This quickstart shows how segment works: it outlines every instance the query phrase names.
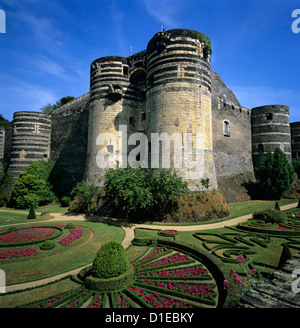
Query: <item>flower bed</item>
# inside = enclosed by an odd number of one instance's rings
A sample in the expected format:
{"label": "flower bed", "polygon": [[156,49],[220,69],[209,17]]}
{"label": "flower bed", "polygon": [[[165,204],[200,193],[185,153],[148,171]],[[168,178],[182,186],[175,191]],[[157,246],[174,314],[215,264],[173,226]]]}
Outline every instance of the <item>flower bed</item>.
{"label": "flower bed", "polygon": [[24,228],[24,229],[16,231],[11,232],[0,236],[0,243],[9,244],[14,244],[25,243],[35,241],[39,241],[48,238],[54,234],[54,230],[50,228]]}
{"label": "flower bed", "polygon": [[64,305],[65,308],[79,308],[91,297],[92,293],[92,292],[85,289],[78,288],[77,290],[78,292],[65,304]]}
{"label": "flower bed", "polygon": [[24,249],[24,248],[22,249],[15,249],[0,251],[0,259],[11,259],[15,258],[24,257],[33,256],[37,254],[37,250],[34,248],[30,248]]}
{"label": "flower bed", "polygon": [[89,304],[89,308],[103,308],[104,294],[103,296],[101,292],[99,292],[95,294],[93,299],[90,305]]}
{"label": "flower bed", "polygon": [[147,307],[154,308],[192,308],[193,306],[187,302],[175,300],[171,297],[169,297],[165,295],[160,294],[160,293],[155,291],[151,291],[141,287],[135,286],[137,287],[128,287],[128,292],[145,306]]}
{"label": "flower bed", "polygon": [[111,293],[111,300],[113,308],[129,308],[131,307],[129,302],[127,298],[123,293],[119,292],[115,292]]}
{"label": "flower bed", "polygon": [[170,230],[161,230],[159,233],[159,235],[167,237],[175,237],[178,233],[178,231],[176,230],[172,230],[168,229]]}
{"label": "flower bed", "polygon": [[147,270],[155,268],[162,268],[176,265],[181,264],[194,262],[195,260],[190,257],[190,256],[186,254],[182,254],[178,252],[167,257],[165,257],[157,261],[148,263],[148,264],[141,266],[136,268],[136,270]]}
{"label": "flower bed", "polygon": [[156,278],[163,279],[182,278],[191,280],[196,279],[211,279],[211,277],[208,272],[204,267],[200,266],[189,266],[191,267],[186,267],[175,269],[167,269],[159,271],[139,272],[137,274],[138,277],[150,277],[156,279]]}
{"label": "flower bed", "polygon": [[172,252],[172,250],[169,250],[164,247],[154,247],[150,252],[149,254],[145,256],[141,259],[137,261],[134,265],[136,266],[143,263],[144,264],[153,260],[156,258],[158,258]]}
{"label": "flower bed", "polygon": [[182,282],[176,282],[175,280],[167,282],[159,282],[150,279],[146,280],[142,279],[137,279],[137,285],[143,287],[153,289],[157,291],[161,289],[168,292],[168,294],[181,297],[190,299],[198,302],[205,303],[212,305],[216,305],[214,299],[216,297],[216,293],[213,289],[215,288],[215,284],[192,283]]}
{"label": "flower bed", "polygon": [[81,229],[70,229],[70,233],[65,237],[58,241],[61,245],[66,246],[70,245],[73,242],[83,236],[83,230]]}

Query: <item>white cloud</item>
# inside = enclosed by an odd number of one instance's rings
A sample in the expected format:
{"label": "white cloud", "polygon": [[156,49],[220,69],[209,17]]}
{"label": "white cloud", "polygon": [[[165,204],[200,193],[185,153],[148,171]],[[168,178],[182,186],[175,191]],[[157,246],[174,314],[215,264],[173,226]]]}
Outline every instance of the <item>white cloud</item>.
{"label": "white cloud", "polygon": [[119,50],[120,53],[123,54],[129,53],[129,48],[125,41],[126,39],[123,32],[123,26],[125,15],[117,6],[116,1],[114,0],[109,7],[110,12],[110,16],[113,22],[113,24],[112,24],[115,37]]}
{"label": "white cloud", "polygon": [[21,80],[12,78],[7,76],[4,76],[0,85],[0,97],[3,103],[7,104],[4,109],[0,107],[0,111],[6,119],[12,119],[13,113],[17,111],[39,111],[39,109],[48,103],[55,103],[59,98],[55,91],[51,89]]}
{"label": "white cloud", "polygon": [[179,27],[180,23],[179,16],[181,9],[184,8],[186,1],[180,0],[143,0],[144,5],[148,13],[159,21],[163,25],[164,25],[167,30],[172,28]]}

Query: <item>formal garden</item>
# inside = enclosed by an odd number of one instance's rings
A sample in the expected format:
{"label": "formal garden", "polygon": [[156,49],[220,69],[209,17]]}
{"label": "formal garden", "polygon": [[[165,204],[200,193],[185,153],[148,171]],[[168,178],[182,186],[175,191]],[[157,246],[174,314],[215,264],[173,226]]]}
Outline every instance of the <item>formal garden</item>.
{"label": "formal garden", "polygon": [[[6,274],[6,294],[0,294],[0,308],[203,308],[238,307],[241,296],[258,284],[271,280],[273,273],[300,251],[300,211],[298,199],[280,197],[276,200],[252,200],[227,205],[220,190],[209,190],[209,181],[203,181],[200,192],[189,193],[185,184],[171,171],[155,171],[150,174],[138,169],[110,170],[107,175],[105,195],[94,186],[89,186],[82,182],[76,185],[70,194],[59,201],[45,203],[36,186],[34,193],[27,189],[24,195],[20,193],[21,188],[14,187],[11,195],[18,195],[0,209],[0,267]],[[42,187],[46,188],[48,197],[56,197],[46,182]],[[19,182],[23,189],[26,182],[22,175]]]}

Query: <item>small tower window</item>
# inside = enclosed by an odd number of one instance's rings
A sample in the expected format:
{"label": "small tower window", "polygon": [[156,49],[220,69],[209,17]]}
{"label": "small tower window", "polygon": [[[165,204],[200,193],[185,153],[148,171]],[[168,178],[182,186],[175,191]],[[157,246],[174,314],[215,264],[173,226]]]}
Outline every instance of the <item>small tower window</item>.
{"label": "small tower window", "polygon": [[273,120],[273,113],[266,113],[266,118],[268,121]]}
{"label": "small tower window", "polygon": [[131,116],[129,119],[129,127],[132,129],[136,128],[135,127],[135,123],[133,118]]}
{"label": "small tower window", "polygon": [[258,152],[259,154],[263,154],[264,152],[264,146],[261,144],[259,144],[258,147]]}
{"label": "small tower window", "polygon": [[141,116],[141,121],[144,122],[146,118],[146,113],[142,113]]}
{"label": "small tower window", "polygon": [[129,72],[129,70],[127,66],[123,66],[123,75],[128,76]]}
{"label": "small tower window", "polygon": [[229,137],[230,137],[230,122],[226,120],[224,121],[223,122],[223,132],[224,136]]}

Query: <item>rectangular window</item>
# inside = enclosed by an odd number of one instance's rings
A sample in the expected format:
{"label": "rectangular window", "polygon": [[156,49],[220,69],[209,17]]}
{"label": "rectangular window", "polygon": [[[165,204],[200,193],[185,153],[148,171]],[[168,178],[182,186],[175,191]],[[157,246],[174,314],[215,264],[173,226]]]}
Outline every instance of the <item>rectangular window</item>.
{"label": "rectangular window", "polygon": [[266,119],[269,120],[273,120],[273,113],[266,113]]}

